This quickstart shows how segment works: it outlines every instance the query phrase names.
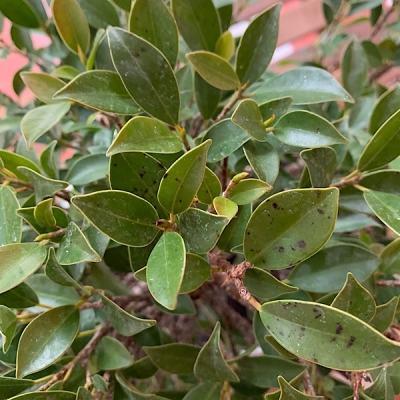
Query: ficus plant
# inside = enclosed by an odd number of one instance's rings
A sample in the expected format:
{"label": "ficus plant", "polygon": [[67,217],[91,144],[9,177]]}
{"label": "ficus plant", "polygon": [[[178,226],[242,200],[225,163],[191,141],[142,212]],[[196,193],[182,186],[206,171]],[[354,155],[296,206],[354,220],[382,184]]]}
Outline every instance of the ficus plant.
{"label": "ficus plant", "polygon": [[[400,340],[399,315],[400,275],[400,88],[378,84],[380,75],[399,64],[398,23],[390,24],[397,5],[383,12],[381,1],[327,1],[322,4],[327,25],[318,42],[316,59],[296,63],[283,74],[268,70],[277,42],[281,4],[276,4],[253,19],[239,39],[231,35],[233,0],[53,0],[50,5],[37,0],[0,0],[0,11],[11,23],[12,45],[3,43],[3,58],[14,52],[25,54],[29,63],[13,78],[17,95],[27,86],[36,98],[23,109],[4,94],[1,99],[7,115],[0,123],[0,335],[0,399],[78,400],[97,399],[133,400],[152,399],[216,400],[363,399],[392,400],[400,391]],[[362,42],[344,31],[346,16],[369,9],[371,38]],[[337,80],[325,65],[326,56],[339,53],[341,77]],[[48,37],[48,47],[34,48],[30,36],[39,33]]]}

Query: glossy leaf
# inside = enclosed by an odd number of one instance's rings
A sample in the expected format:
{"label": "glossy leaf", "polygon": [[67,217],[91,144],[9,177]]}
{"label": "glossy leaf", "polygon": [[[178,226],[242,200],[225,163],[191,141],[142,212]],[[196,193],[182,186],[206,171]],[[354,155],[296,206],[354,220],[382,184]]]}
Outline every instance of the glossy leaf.
{"label": "glossy leaf", "polygon": [[[13,311],[6,307],[0,304],[0,332],[2,340],[2,347],[4,354],[8,351],[15,333],[18,321],[16,316]],[[0,390],[1,388],[1,380],[0,382]]]}
{"label": "glossy leaf", "polygon": [[114,65],[124,84],[128,92],[140,107],[148,113],[166,123],[173,125],[177,124],[179,120],[180,98],[178,85],[172,69],[168,61],[160,51],[150,43],[136,35],[120,29],[114,28],[108,29],[108,37],[111,54]]}
{"label": "glossy leaf", "polygon": [[205,382],[199,384],[195,386],[184,396],[182,400],[200,400],[198,399],[207,400],[220,400],[221,385],[217,383],[211,382]]}
{"label": "glossy leaf", "polygon": [[180,233],[185,243],[187,251],[199,254],[208,253],[215,245],[229,219],[223,216],[219,216],[194,208],[190,208],[178,216],[177,223]]}
{"label": "glossy leaf", "polygon": [[139,106],[136,104],[127,91],[120,77],[116,72],[103,70],[96,70],[94,71],[87,71],[82,73],[77,76],[55,94],[54,99],[63,99],[73,101],[97,110],[113,113],[130,115],[137,114],[140,110]]}
{"label": "glossy leaf", "polygon": [[67,101],[61,101],[53,104],[50,104],[37,107],[29,111],[23,116],[21,123],[21,131],[27,144],[27,148],[30,149],[36,141],[38,139],[58,123],[67,114],[70,109],[70,103]]}
{"label": "glossy leaf", "polygon": [[208,83],[196,72],[194,74],[194,88],[196,101],[199,111],[204,119],[211,119],[215,113],[218,107],[220,101],[221,95],[221,90],[213,86]]}
{"label": "glossy leaf", "polygon": [[268,100],[276,99],[288,96],[293,98],[293,104],[312,104],[333,101],[343,101],[353,103],[354,101],[348,92],[346,92],[330,73],[320,68],[306,66],[290,70],[271,79],[266,82],[259,88],[255,91],[254,100],[264,102]]}
{"label": "glossy leaf", "polygon": [[164,345],[148,347],[144,346],[143,348],[153,363],[163,370],[173,374],[183,375],[188,374],[193,374],[193,369],[200,350],[199,347],[187,344],[182,344],[172,343]]}
{"label": "glossy leaf", "polygon": [[217,41],[220,36],[221,32],[219,17],[212,0],[202,0],[198,1],[190,0],[172,0],[172,10],[180,32],[188,46],[192,51],[199,50],[203,50],[214,51]]}
{"label": "glossy leaf", "polygon": [[238,46],[236,64],[236,71],[243,86],[248,80],[250,84],[255,83],[268,66],[274,53],[277,42],[278,35],[279,15],[282,4],[276,4],[252,20],[243,35]]}
{"label": "glossy leaf", "polygon": [[169,213],[176,214],[181,213],[190,207],[203,179],[204,175],[207,153],[212,141],[207,140],[200,145],[187,152],[174,163],[167,171],[164,175],[161,181],[158,193],[158,199],[160,203]]}
{"label": "glossy leaf", "polygon": [[208,381],[221,382],[227,381],[238,382],[239,380],[238,376],[233,372],[223,357],[220,345],[220,324],[218,321],[210,337],[199,353],[194,366],[194,373],[197,378]]}
{"label": "glossy leaf", "polygon": [[52,207],[53,200],[51,197],[50,199],[44,200],[37,204],[34,210],[34,216],[37,222],[43,226],[53,228],[56,224],[56,220],[53,214]]}
{"label": "glossy leaf", "polygon": [[55,390],[48,390],[50,391],[41,392],[37,392],[27,393],[10,398],[9,400],[75,400],[76,398],[76,394],[72,392],[63,391]]}
{"label": "glossy leaf", "polygon": [[52,12],[55,24],[59,34],[65,45],[74,53],[80,56],[85,54],[88,51],[90,43],[90,32],[88,23],[85,14],[79,4],[76,0],[54,0],[52,4]]}
{"label": "glossy leaf", "polygon": [[365,174],[363,174],[363,179],[359,182],[360,186],[365,187],[374,191],[390,193],[396,195],[400,195],[400,188],[398,187],[398,183],[400,180],[400,171],[396,170],[390,170],[386,169],[384,170],[380,170]]}
{"label": "glossy leaf", "polygon": [[40,173],[40,170],[36,164],[29,159],[21,155],[4,150],[0,149],[0,173],[6,177],[10,177],[17,178],[23,181],[29,181],[28,177],[20,171],[19,171],[18,167],[23,166],[27,167],[36,172]]}
{"label": "glossy leaf", "polygon": [[114,6],[107,0],[98,0],[94,3],[90,0],[77,0],[84,13],[87,18],[89,24],[93,27],[99,29],[106,29],[108,25],[115,26],[119,26],[120,22],[119,20],[119,16]]}
{"label": "glossy leaf", "polygon": [[220,180],[213,171],[206,167],[204,177],[202,182],[197,192],[197,197],[200,202],[206,204],[211,204],[214,198],[220,195],[222,190]]}
{"label": "glossy leaf", "polygon": [[106,336],[101,339],[91,360],[99,369],[104,370],[116,370],[130,366],[133,362],[133,357],[121,342],[114,338]]}
{"label": "glossy leaf", "polygon": [[56,163],[54,151],[57,145],[57,141],[55,140],[54,140],[44,149],[40,156],[40,164],[43,170],[48,177],[52,179],[58,179],[59,175]]}
{"label": "glossy leaf", "polygon": [[13,243],[17,243],[21,241],[22,231],[22,221],[16,212],[19,208],[19,203],[17,198],[13,191],[10,187],[6,186],[1,186],[0,189],[0,246]]}
{"label": "glossy leaf", "polygon": [[305,162],[307,166],[311,181],[313,187],[328,187],[331,183],[336,171],[336,163],[337,163],[335,151],[329,147],[314,148],[316,149],[303,150],[300,154],[302,158]]}
{"label": "glossy leaf", "polygon": [[5,292],[0,294],[0,304],[10,308],[18,309],[22,309],[32,307],[36,305],[39,301],[38,297],[35,292],[30,286],[25,283],[22,283],[17,286]]}
{"label": "glossy leaf", "polygon": [[135,247],[143,247],[151,243],[156,236],[159,230],[155,225],[158,218],[157,214],[152,205],[145,200],[139,197],[126,192],[111,190],[106,191],[100,191],[86,195],[73,197],[72,202],[85,216],[95,227],[115,241],[122,244]]}
{"label": "glossy leaf", "polygon": [[[52,309],[38,316],[27,326],[22,335],[18,347],[16,377],[21,378],[34,372],[39,371],[52,364],[68,349],[75,338],[79,328],[79,310],[73,306],[67,305]],[[42,334],[46,331],[46,335]]]}
{"label": "glossy leaf", "polygon": [[125,336],[130,336],[135,335],[140,332],[151,327],[156,324],[156,321],[151,319],[147,320],[136,317],[121,308],[116,304],[112,301],[104,296],[102,296],[102,301],[105,307],[110,323],[117,332]]}
{"label": "glossy leaf", "polygon": [[146,275],[149,289],[153,297],[162,305],[168,309],[173,310],[177,304],[177,296],[179,292],[185,269],[186,258],[185,255],[185,248],[183,240],[181,236],[175,232],[166,232],[159,240],[152,251],[148,260]]}
{"label": "glossy leaf", "polygon": [[281,376],[279,376],[278,379],[279,384],[281,391],[280,400],[297,400],[318,399],[324,399],[324,397],[322,396],[316,396],[306,395],[293,387]]}
{"label": "glossy leaf", "polygon": [[34,381],[30,380],[18,379],[10,377],[0,377],[0,400],[7,400],[16,395],[34,386]]}
{"label": "glossy leaf", "polygon": [[210,264],[202,257],[196,254],[186,253],[186,260],[185,271],[180,289],[180,293],[188,293],[193,291],[202,285],[204,282],[210,278],[211,268]]}
{"label": "glossy leaf", "polygon": [[400,356],[400,348],[396,343],[391,341],[359,319],[349,314],[326,305],[296,300],[282,300],[263,304],[260,315],[263,323],[279,343],[288,350],[299,357],[329,368],[343,370],[365,370],[379,368],[382,364],[397,360]]}
{"label": "glossy leaf", "polygon": [[375,301],[371,294],[359,283],[351,273],[348,273],[346,281],[343,287],[334,300],[331,305],[333,307],[344,311],[368,323],[373,317],[375,315],[376,307]]}
{"label": "glossy leaf", "polygon": [[35,243],[19,243],[17,244],[9,244],[4,246],[0,246],[0,271],[1,275],[0,286],[0,294],[13,288],[22,282],[28,277],[38,270],[45,260],[47,254],[45,246]]}
{"label": "glossy leaf", "polygon": [[218,55],[207,51],[198,51],[186,54],[186,58],[192,65],[197,73],[209,84],[219,89],[224,90],[238,89],[240,84],[237,75],[229,63],[224,59]]}
{"label": "glossy leaf", "polygon": [[242,205],[250,203],[256,200],[272,189],[272,186],[266,183],[261,180],[255,179],[244,179],[239,182],[233,189],[230,195],[230,199],[239,205]]}
{"label": "glossy leaf", "polygon": [[29,2],[25,0],[3,0],[0,5],[0,12],[7,18],[15,24],[27,28],[39,28],[40,24],[40,19],[38,15],[35,10]]}
{"label": "glossy leaf", "polygon": [[391,229],[398,234],[400,234],[400,197],[395,195],[370,190],[365,192],[364,193],[364,198],[377,217],[385,224]]}
{"label": "glossy leaf", "polygon": [[131,119],[120,131],[107,151],[107,156],[109,156],[124,152],[141,152],[164,153],[176,153],[182,149],[182,142],[176,133],[173,132],[161,122],[149,117],[139,116]]}
{"label": "glossy leaf", "polygon": [[399,302],[399,297],[393,297],[391,300],[384,304],[377,306],[375,316],[367,323],[372,327],[381,332],[383,332],[390,327],[395,317],[396,312]]}
{"label": "glossy leaf", "polygon": [[70,184],[77,186],[86,185],[92,182],[100,180],[105,178],[108,173],[109,169],[109,159],[103,154],[94,154],[81,157],[78,160],[72,164],[65,178]]}
{"label": "glossy leaf", "polygon": [[178,34],[176,24],[172,15],[168,8],[162,0],[140,0],[134,2],[129,17],[129,31],[143,38],[152,44],[161,51],[172,66],[175,65],[178,53]]}
{"label": "glossy leaf", "polygon": [[325,119],[313,113],[307,111],[297,110],[285,114],[276,124],[274,128],[274,134],[278,139],[284,143],[294,146],[313,148],[317,147],[328,146],[334,144],[346,144],[348,141],[332,124]]}
{"label": "glossy leaf", "polygon": [[358,171],[366,171],[379,168],[387,164],[399,156],[400,152],[400,110],[399,110],[389,118],[378,130],[368,143],[360,157],[358,164]]}
{"label": "glossy leaf", "polygon": [[223,216],[230,220],[236,215],[238,211],[238,207],[236,203],[229,199],[221,196],[214,198],[213,202],[213,206],[218,215]]}
{"label": "glossy leaf", "polygon": [[65,86],[65,83],[61,80],[48,74],[42,73],[26,72],[21,73],[21,77],[26,86],[30,89],[36,98],[45,103],[53,103],[53,95],[59,90]]}
{"label": "glossy leaf", "polygon": [[252,215],[247,226],[244,241],[244,252],[246,260],[263,269],[282,269],[308,258],[322,248],[332,234],[337,214],[338,200],[338,190],[333,188],[316,190],[310,189],[292,190],[276,194],[261,203]]}
{"label": "glossy leaf", "polygon": [[400,273],[400,238],[393,241],[384,248],[380,255],[381,259],[381,263],[379,267],[380,271],[384,273],[389,275],[396,274]]}

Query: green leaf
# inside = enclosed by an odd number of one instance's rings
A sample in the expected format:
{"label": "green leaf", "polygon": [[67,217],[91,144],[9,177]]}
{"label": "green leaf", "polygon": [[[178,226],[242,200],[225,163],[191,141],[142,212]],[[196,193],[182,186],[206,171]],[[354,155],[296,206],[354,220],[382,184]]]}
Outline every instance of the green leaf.
{"label": "green leaf", "polygon": [[[16,316],[13,311],[6,307],[0,304],[0,332],[2,340],[2,349],[5,354],[9,349],[16,330],[18,320]],[[1,388],[1,380],[0,382],[0,390]]]}
{"label": "green leaf", "polygon": [[244,152],[247,159],[250,165],[257,176],[262,180],[269,183],[269,184],[273,184],[278,176],[280,164],[279,156],[277,152],[273,146],[267,142],[263,143],[257,142],[253,140],[249,140],[243,147]]}
{"label": "green leaf", "polygon": [[72,164],[65,178],[70,184],[77,186],[86,185],[92,182],[102,179],[106,178],[106,175],[108,175],[109,167],[109,159],[103,154],[94,154],[81,157],[78,160]]}
{"label": "green leaf", "polygon": [[356,280],[352,273],[349,272],[345,283],[342,289],[337,295],[331,305],[333,307],[344,311],[366,322],[370,321],[374,317],[376,309],[375,301],[371,294]]}
{"label": "green leaf", "polygon": [[221,95],[221,91],[215,87],[206,82],[196,71],[194,74],[194,88],[196,101],[198,109],[202,116],[206,120],[212,118],[216,111],[218,107],[220,101]]}
{"label": "green leaf", "polygon": [[379,260],[377,256],[370,252],[360,247],[353,245],[340,245],[333,246],[323,249],[308,260],[293,269],[289,277],[289,282],[303,290],[320,293],[327,293],[340,290],[345,282],[347,273],[351,272],[358,281],[362,282],[379,266]]}
{"label": "green leaf", "polygon": [[98,0],[94,3],[90,0],[77,0],[83,12],[87,18],[88,23],[93,27],[97,29],[106,29],[109,25],[114,26],[120,26],[119,16],[114,6],[107,0]]}
{"label": "green leaf", "polygon": [[240,85],[238,77],[229,63],[223,58],[216,54],[206,51],[202,50],[186,54],[187,59],[192,65],[198,74],[209,84],[219,89],[224,90],[238,89]]}
{"label": "green leaf", "polygon": [[285,114],[276,124],[274,128],[274,135],[282,142],[293,146],[313,148],[317,147],[328,146],[334,144],[345,144],[349,141],[329,122],[316,114],[307,111],[297,110]]}
{"label": "green leaf", "polygon": [[243,86],[248,80],[250,84],[255,83],[267,68],[273,56],[277,42],[278,35],[279,15],[281,7],[280,2],[268,9],[251,21],[240,41],[237,52],[236,67],[236,71]]}
{"label": "green leaf", "polygon": [[101,370],[116,370],[130,366],[133,362],[133,357],[121,342],[116,339],[111,337],[105,336],[100,341],[98,345],[94,354],[91,359],[91,363],[93,363]]}
{"label": "green leaf", "polygon": [[181,236],[175,232],[166,232],[161,237],[152,251],[148,260],[146,274],[147,283],[150,291],[155,300],[168,309],[172,310],[176,308],[178,295],[184,274],[186,261],[185,254],[185,248],[183,240]]}
{"label": "green leaf", "polygon": [[400,171],[396,170],[379,170],[371,173],[363,174],[363,178],[359,183],[359,185],[365,187],[374,191],[390,193],[396,195],[400,195],[400,187],[399,189],[398,184],[400,177]]}
{"label": "green leaf", "polygon": [[[0,150],[0,173],[7,177],[16,177],[23,181],[29,181],[28,177],[19,171],[18,167],[23,166],[27,167],[39,173],[40,173],[40,170],[36,164],[29,159],[21,155],[4,150]],[[10,176],[9,172],[11,172],[11,176]]]}
{"label": "green leaf", "polygon": [[22,167],[17,167],[19,171],[25,175],[33,185],[35,190],[35,197],[37,202],[41,201],[45,197],[51,196],[55,193],[68,187],[68,183],[64,181],[50,179],[45,177],[31,169],[20,166]]}
{"label": "green leaf", "polygon": [[204,177],[202,182],[197,192],[197,197],[200,202],[206,204],[212,204],[214,198],[220,195],[222,190],[220,180],[213,171],[206,167]]}
{"label": "green leaf", "polygon": [[199,50],[203,50],[214,51],[217,41],[221,34],[220,22],[218,14],[212,0],[199,0],[195,1],[191,0],[172,0],[172,10],[179,29],[179,31],[188,46],[192,51]]}
{"label": "green leaf", "polygon": [[267,300],[272,299],[284,294],[289,293],[296,292],[298,289],[295,287],[286,284],[280,281],[272,275],[266,271],[258,268],[253,267],[247,270],[245,276],[244,280],[244,284],[254,296],[258,297],[262,299]]}
{"label": "green leaf", "polygon": [[65,83],[61,80],[48,74],[42,73],[26,72],[19,74],[24,83],[32,92],[39,100],[45,103],[53,103],[53,95],[59,90],[65,86]]}
{"label": "green leaf", "polygon": [[125,377],[141,379],[145,379],[149,378],[155,374],[158,370],[157,366],[154,365],[148,356],[146,356],[136,361],[129,367],[119,372],[125,375]]}
{"label": "green leaf", "polygon": [[12,22],[17,25],[27,28],[31,28],[35,29],[40,27],[40,21],[39,17],[32,6],[28,1],[24,0],[2,0],[0,6],[0,12],[7,18]]}
{"label": "green leaf", "polygon": [[45,246],[35,243],[21,243],[17,244],[11,244],[3,246],[0,246],[0,272],[1,276],[0,285],[0,293],[6,292],[18,285],[31,275],[38,270],[45,260],[47,254]]}
{"label": "green leaf", "polygon": [[59,177],[54,151],[57,145],[57,141],[53,140],[43,151],[40,156],[40,164],[43,170],[48,177],[52,179],[58,179]]}
{"label": "green leaf", "polygon": [[54,99],[63,99],[73,101],[97,110],[124,115],[130,115],[137,114],[140,110],[139,106],[135,103],[127,91],[120,77],[115,71],[96,70],[94,71],[87,71],[78,75],[54,95]]}
{"label": "green leaf", "polygon": [[365,390],[365,394],[371,397],[371,399],[378,400],[390,400],[395,398],[395,394],[392,383],[390,377],[386,368],[382,368],[379,374],[372,385]]}
{"label": "green leaf", "polygon": [[278,99],[268,101],[259,105],[259,108],[262,115],[263,121],[271,118],[273,114],[275,117],[275,121],[279,120],[288,110],[292,104],[292,97],[283,97]]}
{"label": "green leaf", "polygon": [[107,290],[108,291],[115,295],[131,295],[132,291],[118,278],[114,272],[110,270],[108,266],[104,263],[97,263],[91,265],[91,281],[93,286],[99,289]]}
{"label": "green leaf", "polygon": [[378,130],[368,143],[360,157],[357,167],[359,171],[365,171],[379,168],[387,164],[399,156],[400,152],[400,110],[399,110],[389,118]]}
{"label": "green leaf", "polygon": [[72,202],[85,216],[95,227],[115,241],[122,244],[135,247],[143,247],[151,243],[154,239],[159,231],[155,224],[158,219],[157,213],[151,204],[139,197],[126,192],[111,190],[107,190],[72,198]]}
{"label": "green leaf", "polygon": [[235,52],[235,40],[232,34],[228,29],[227,31],[223,32],[219,38],[216,44],[215,49],[215,53],[217,54],[228,61],[231,59]]}
{"label": "green leaf", "polygon": [[397,238],[384,248],[380,255],[381,261],[381,265],[380,263],[379,270],[385,274],[390,275],[399,273],[400,253],[400,238]]}
{"label": "green leaf", "polygon": [[135,335],[140,332],[151,327],[156,324],[156,320],[147,320],[136,317],[121,308],[111,300],[104,296],[102,296],[102,301],[105,307],[106,312],[111,324],[116,331],[122,335],[126,336],[130,336]]}
{"label": "green leaf", "polygon": [[90,43],[90,32],[88,22],[84,12],[76,0],[54,0],[52,4],[52,15],[59,34],[64,43],[68,48],[72,52],[79,55],[81,57],[88,51]]}
{"label": "green leaf", "polygon": [[41,392],[27,393],[10,398],[9,400],[75,400],[76,398],[76,394],[72,392],[53,390],[49,390],[51,391]]}
{"label": "green leaf", "polygon": [[29,111],[23,116],[21,123],[21,132],[24,137],[28,149],[31,149],[34,143],[43,135],[57,124],[58,124],[63,117],[67,114],[70,109],[70,104],[67,100],[37,107]]}
{"label": "green leaf", "polygon": [[129,12],[131,8],[131,4],[132,0],[113,0],[114,3],[119,7],[125,11]]}
{"label": "green leaf", "polygon": [[227,218],[230,220],[235,217],[238,211],[238,206],[236,203],[229,199],[222,196],[220,196],[213,199],[213,206],[218,215],[223,216]]}
{"label": "green leaf", "polygon": [[212,142],[208,152],[207,162],[212,163],[222,160],[234,152],[251,138],[242,128],[241,128],[229,119],[225,119],[215,124],[209,129],[204,137],[204,141],[211,138]]}
{"label": "green leaf", "polygon": [[261,180],[255,179],[244,179],[239,182],[233,189],[230,195],[230,199],[239,205],[244,205],[252,202],[258,199],[273,188],[273,187],[266,183]]}
{"label": "green leaf", "polygon": [[259,108],[257,104],[254,100],[250,99],[245,99],[240,102],[232,116],[232,121],[246,131],[254,140],[263,142],[266,141],[268,133],[265,128],[262,115]]}
{"label": "green leaf", "polygon": [[386,225],[391,229],[398,234],[400,234],[400,197],[395,195],[375,191],[369,190],[364,193],[364,198],[377,217]]}
{"label": "green leaf", "polygon": [[175,309],[174,310],[170,310],[166,308],[160,304],[156,301],[155,300],[155,305],[164,313],[175,315],[196,315],[197,310],[195,305],[191,298],[188,294],[179,294],[177,300],[177,304]]}
{"label": "green leaf", "polygon": [[400,86],[394,86],[394,87],[385,92],[381,96],[377,101],[375,106],[372,112],[369,123],[369,132],[372,134],[379,130],[382,125],[396,112],[400,109]]}
{"label": "green leaf", "polygon": [[184,396],[182,400],[220,400],[221,385],[219,383],[209,382],[205,382],[199,384],[195,386]]}
{"label": "green leaf", "polygon": [[79,387],[77,392],[76,399],[77,400],[93,400],[93,398],[90,393],[87,389],[81,386],[82,387]]}
{"label": "green leaf", "polygon": [[281,300],[264,304],[260,315],[263,323],[279,343],[288,350],[299,357],[329,368],[348,371],[357,370],[366,370],[378,368],[383,364],[396,360],[400,357],[400,348],[396,343],[391,341],[359,319],[349,314],[326,305],[296,300]]}
{"label": "green leaf", "polygon": [[207,153],[212,141],[207,140],[200,145],[192,149],[186,153],[176,161],[171,166],[164,175],[161,181],[158,193],[158,199],[160,203],[169,213],[176,214],[181,213],[190,207],[203,179],[204,175]]}
{"label": "green leaf", "polygon": [[324,399],[324,397],[322,396],[312,396],[306,395],[293,387],[281,376],[279,376],[278,379],[279,384],[281,391],[280,400],[297,400],[318,399]]}
{"label": "green leaf", "polygon": [[206,253],[214,247],[224,228],[230,220],[223,216],[219,216],[194,208],[190,208],[177,217],[177,225],[180,233],[185,243],[187,251],[200,254]]}
{"label": "green leaf", "polygon": [[369,321],[369,325],[381,332],[383,332],[390,327],[395,317],[395,316],[399,301],[399,297],[394,297],[386,303],[376,307],[376,312],[374,317]]}
{"label": "green leaf", "polygon": [[0,377],[0,400],[7,400],[16,395],[34,386],[35,382],[31,380],[18,379],[9,377]]}
{"label": "green leaf", "polygon": [[352,103],[354,102],[350,94],[345,91],[330,73],[320,68],[306,66],[290,70],[267,81],[256,90],[254,96],[254,100],[258,102],[264,102],[268,100],[276,99],[288,96],[293,98],[293,104],[312,104],[333,101],[342,101]]}
{"label": "green leaf", "polygon": [[231,369],[223,357],[220,345],[220,323],[217,322],[213,331],[207,342],[200,351],[194,366],[194,373],[197,378],[208,381],[219,382],[230,381],[235,382],[239,382],[239,378]]}
{"label": "green leaf", "polygon": [[244,252],[246,260],[263,269],[282,269],[298,263],[308,258],[322,248],[331,236],[336,220],[339,190],[332,188],[319,190],[309,189],[290,190],[273,195],[259,205],[249,220],[244,239]]}
{"label": "green leaf", "polygon": [[137,116],[128,121],[120,131],[107,151],[107,156],[109,156],[124,152],[143,152],[162,153],[166,154],[179,152],[182,148],[182,142],[176,133],[173,132],[164,124],[152,118],[141,116]]}
{"label": "green leaf", "polygon": [[193,369],[200,350],[199,347],[187,344],[182,344],[173,343],[165,345],[148,347],[149,346],[144,346],[143,348],[147,355],[150,357],[151,361],[161,369],[173,374],[184,375],[189,374],[193,374]]}
{"label": "green leaf", "polygon": [[10,187],[6,186],[1,186],[0,189],[0,246],[13,243],[17,243],[21,241],[22,231],[22,221],[16,212],[19,208],[19,203],[17,198],[13,191]]}
{"label": "green leaf", "polygon": [[349,43],[344,52],[341,64],[342,80],[343,87],[350,93],[353,98],[358,98],[362,93],[367,76],[368,70],[368,62],[365,53],[361,44],[357,39],[353,38]]}
{"label": "green leaf", "polygon": [[168,61],[160,51],[150,43],[136,35],[120,29],[114,28],[108,29],[108,39],[112,58],[115,68],[120,76],[128,92],[140,107],[151,115],[170,125],[176,125],[179,120],[180,98],[178,85],[172,69]]}
{"label": "green leaf", "polygon": [[54,199],[50,198],[49,199],[41,201],[41,202],[37,204],[34,210],[34,216],[37,222],[43,226],[52,228],[56,226],[56,220],[53,214],[52,206],[53,200]]}
{"label": "green leaf", "polygon": [[[16,373],[17,378],[21,378],[25,376],[41,370],[55,362],[60,357],[61,357],[70,346],[78,333],[80,317],[78,309],[71,305],[67,305],[52,309],[36,317],[27,327],[22,334],[18,347]],[[45,336],[42,332],[46,332]]]}
{"label": "green leaf", "polygon": [[178,53],[178,33],[176,24],[172,15],[165,3],[161,0],[138,0],[133,3],[129,18],[129,31],[143,38],[152,44],[161,51],[172,66],[175,65]]}
{"label": "green leaf", "polygon": [[328,147],[321,147],[312,149],[304,150],[299,154],[305,162],[307,166],[311,181],[313,187],[328,187],[331,183],[336,171],[336,152],[332,148]]}
{"label": "green leaf", "polygon": [[180,289],[180,293],[189,293],[195,290],[203,284],[207,280],[210,278],[211,266],[205,259],[198,255],[194,254],[186,253],[186,261],[185,270],[182,282]]}
{"label": "green leaf", "polygon": [[34,290],[29,286],[25,283],[21,283],[21,284],[5,292],[0,294],[0,304],[10,308],[17,309],[23,309],[35,306],[39,303],[39,299]]}

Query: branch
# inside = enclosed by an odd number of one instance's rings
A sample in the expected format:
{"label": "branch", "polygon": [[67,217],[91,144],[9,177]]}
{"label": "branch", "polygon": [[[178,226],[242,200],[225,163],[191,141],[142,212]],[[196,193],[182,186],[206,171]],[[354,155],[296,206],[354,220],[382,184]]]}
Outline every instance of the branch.
{"label": "branch", "polygon": [[369,78],[369,82],[372,83],[377,80],[395,66],[394,62],[388,62],[376,70],[372,73],[371,73]]}
{"label": "branch", "polygon": [[370,40],[374,38],[379,32],[383,27],[384,25],[388,20],[391,15],[395,10],[397,5],[397,1],[393,1],[393,3],[392,5],[386,12],[378,22],[375,26],[369,38]]}
{"label": "branch", "polygon": [[[308,394],[312,396],[316,396],[316,392],[313,386],[312,382],[308,369],[305,369],[304,371],[303,382],[306,392],[306,394]],[[299,364],[309,367],[309,365],[305,360],[301,359],[299,359]]]}
{"label": "branch", "polygon": [[246,90],[249,85],[249,81],[240,88],[240,89],[236,91],[229,101],[224,107],[220,113],[215,120],[214,123],[221,121],[230,111],[236,103],[238,101],[243,98],[244,91]]}
{"label": "branch", "polygon": [[330,185],[330,187],[335,187],[340,189],[345,187],[350,186],[357,184],[362,180],[363,176],[361,173],[358,174],[348,179],[345,178],[338,182]]}

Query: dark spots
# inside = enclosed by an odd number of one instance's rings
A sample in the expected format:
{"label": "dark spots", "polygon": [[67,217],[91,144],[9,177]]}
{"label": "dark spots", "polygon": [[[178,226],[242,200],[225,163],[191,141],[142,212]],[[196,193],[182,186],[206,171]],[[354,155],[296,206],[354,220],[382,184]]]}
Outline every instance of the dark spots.
{"label": "dark spots", "polygon": [[284,336],[283,332],[281,331],[279,331],[279,335]]}
{"label": "dark spots", "polygon": [[307,246],[305,241],[304,240],[300,240],[297,242],[297,246],[302,249],[306,248],[306,246]]}
{"label": "dark spots", "polygon": [[[297,303],[293,303],[293,307],[296,308],[297,307]],[[305,331],[305,328],[304,329]]]}
{"label": "dark spots", "polygon": [[331,219],[330,215],[329,217],[328,215],[327,219]]}
{"label": "dark spots", "polygon": [[182,201],[183,200],[179,199],[179,202],[182,203]]}
{"label": "dark spots", "polygon": [[141,172],[139,175],[142,180],[145,174],[144,172]]}
{"label": "dark spots", "polygon": [[320,313],[318,314],[313,318],[318,319],[322,317],[322,314]]}
{"label": "dark spots", "polygon": [[251,248],[250,251],[253,252],[255,250]]}
{"label": "dark spots", "polygon": [[319,190],[317,190],[316,193],[317,198],[320,198],[322,194],[323,193]]}
{"label": "dark spots", "polygon": [[333,336],[330,340],[331,343],[335,342],[336,340],[335,336],[334,338]]}
{"label": "dark spots", "polygon": [[324,212],[322,209],[318,208],[317,211],[321,216],[322,214],[323,216]]}
{"label": "dark spots", "polygon": [[349,342],[347,344],[347,348],[350,348],[354,343],[356,339],[354,336],[350,336]]}
{"label": "dark spots", "polygon": [[148,33],[148,29],[145,29],[145,32]]}
{"label": "dark spots", "polygon": [[251,233],[248,229],[246,232],[246,235],[250,235]]}
{"label": "dark spots", "polygon": [[301,327],[300,329],[303,333],[306,329],[305,327]]}
{"label": "dark spots", "polygon": [[164,168],[163,164],[159,162],[157,162],[158,166],[162,169]]}
{"label": "dark spots", "polygon": [[320,311],[318,308],[314,307],[313,310],[314,313],[319,313]]}
{"label": "dark spots", "polygon": [[144,52],[147,50],[143,47],[142,46],[140,50],[142,51],[140,52]]}
{"label": "dark spots", "polygon": [[177,182],[179,182],[181,181],[177,178],[173,179]]}
{"label": "dark spots", "polygon": [[282,306],[284,310],[285,308],[285,310],[292,305],[290,304],[292,303],[283,303]]}
{"label": "dark spots", "polygon": [[165,173],[163,177],[165,180],[168,176],[168,173]]}
{"label": "dark spots", "polygon": [[117,165],[116,163],[113,164],[115,168]]}
{"label": "dark spots", "polygon": [[313,356],[312,360],[314,363],[318,363],[318,359],[314,357]]}
{"label": "dark spots", "polygon": [[154,185],[158,184],[157,183],[156,179],[155,181],[154,179],[152,183],[154,184],[152,185]]}
{"label": "dark spots", "polygon": [[140,56],[139,53],[135,53],[134,56],[136,58],[138,58]]}
{"label": "dark spots", "polygon": [[259,250],[256,250],[257,255],[258,254],[262,253],[261,252],[260,248]]}
{"label": "dark spots", "polygon": [[337,323],[337,326],[335,332],[337,334],[341,334],[341,333],[343,330],[343,326],[339,323]]}
{"label": "dark spots", "polygon": [[144,194],[147,194],[148,193],[148,189],[147,187],[144,191]]}
{"label": "dark spots", "polygon": [[274,209],[278,209],[278,207],[277,202],[276,204],[274,201],[273,206]]}
{"label": "dark spots", "polygon": [[290,245],[291,250],[294,251],[296,250],[296,246],[292,245]]}
{"label": "dark spots", "polygon": [[278,252],[281,253],[283,253],[285,250],[283,246],[279,246],[278,248]]}

